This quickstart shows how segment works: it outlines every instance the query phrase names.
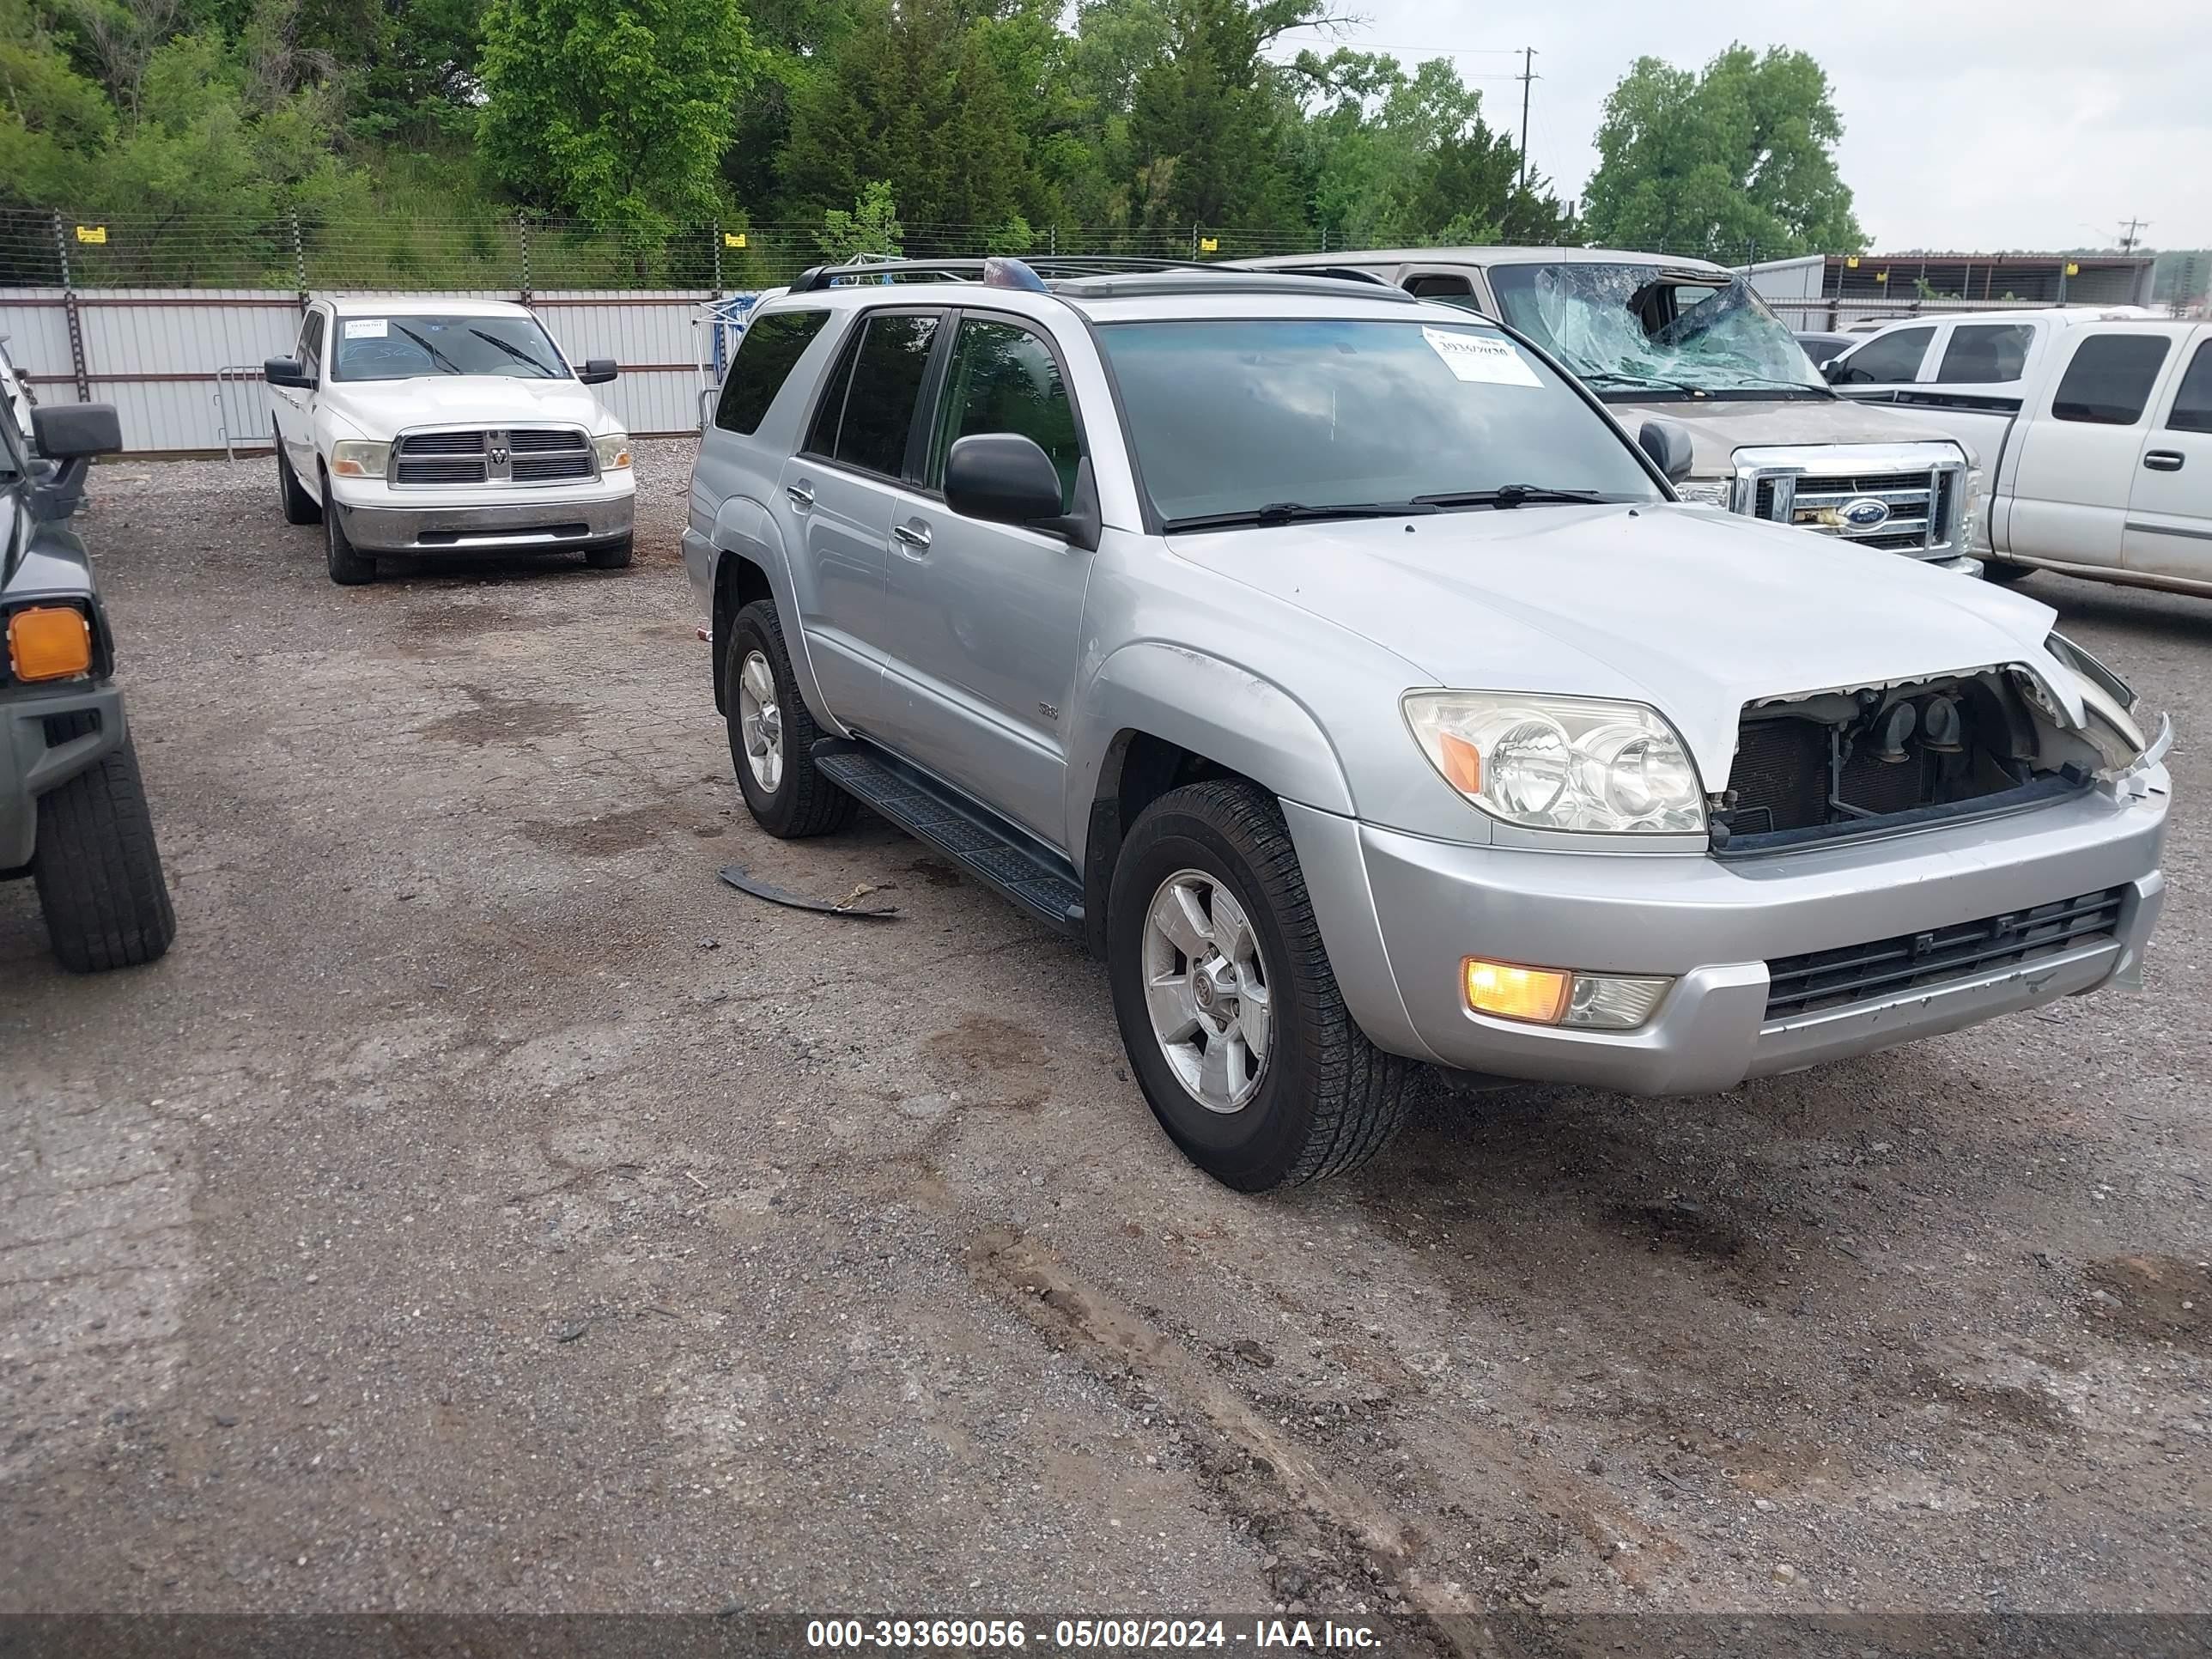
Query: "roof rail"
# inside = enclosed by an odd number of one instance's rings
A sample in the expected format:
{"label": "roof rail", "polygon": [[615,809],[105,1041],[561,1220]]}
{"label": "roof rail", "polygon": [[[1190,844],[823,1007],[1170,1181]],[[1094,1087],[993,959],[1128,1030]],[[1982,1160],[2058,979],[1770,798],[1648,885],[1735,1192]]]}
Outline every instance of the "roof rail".
{"label": "roof rail", "polygon": [[[918,258],[866,257],[848,262],[811,267],[801,272],[791,283],[791,293],[814,292],[835,287],[915,281],[981,282],[991,260],[981,258]],[[1003,256],[996,259],[1001,264],[1024,267],[1042,280],[1075,280],[1118,275],[1206,273],[1249,279],[1255,273],[1224,263],[1118,255],[1054,255],[1029,257]],[[1393,285],[1369,273],[1332,270],[1315,275],[1364,282],[1387,288]],[[1303,275],[1284,270],[1274,275]]]}

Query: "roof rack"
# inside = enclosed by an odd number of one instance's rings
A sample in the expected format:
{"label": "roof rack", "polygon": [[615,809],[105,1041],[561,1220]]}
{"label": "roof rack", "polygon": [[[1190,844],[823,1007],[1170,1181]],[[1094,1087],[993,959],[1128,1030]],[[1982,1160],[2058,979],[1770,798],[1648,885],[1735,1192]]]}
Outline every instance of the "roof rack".
{"label": "roof rack", "polygon": [[[802,271],[791,283],[791,293],[815,292],[836,287],[922,281],[981,283],[992,262],[1024,270],[1043,282],[1076,282],[1109,277],[1153,276],[1170,278],[1200,273],[1224,279],[1238,279],[1249,290],[1257,273],[1224,263],[1115,255],[1049,255],[1035,257],[922,258],[866,258],[845,263],[812,267]],[[1265,273],[1308,282],[1333,278],[1356,281],[1398,292],[1389,283],[1367,273],[1331,271],[1311,276],[1285,271]]]}

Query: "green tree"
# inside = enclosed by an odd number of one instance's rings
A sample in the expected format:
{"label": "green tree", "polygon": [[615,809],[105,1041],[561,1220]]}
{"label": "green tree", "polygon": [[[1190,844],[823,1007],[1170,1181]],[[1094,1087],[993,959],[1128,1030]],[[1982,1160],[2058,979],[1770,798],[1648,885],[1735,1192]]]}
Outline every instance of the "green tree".
{"label": "green tree", "polygon": [[1777,47],[1760,54],[1739,43],[1694,74],[1652,58],[1641,58],[1609,95],[1597,138],[1600,161],[1584,195],[1585,227],[1595,240],[1623,246],[1735,252],[1754,243],[1762,257],[1856,247],[1865,240],[1832,155],[1843,128],[1824,71],[1809,54]]}
{"label": "green tree", "polygon": [[1264,59],[1261,50],[1273,38],[1320,15],[1319,0],[1164,0],[1165,51],[1139,69],[1132,88],[1126,153],[1132,219],[1154,230],[1195,222],[1231,228],[1279,226],[1302,218],[1293,148],[1298,114],[1288,75]]}
{"label": "green tree", "polygon": [[483,23],[481,149],[493,175],[524,201],[575,214],[621,235],[635,248],[657,247],[684,221],[709,218],[721,204],[720,160],[732,132],[735,100],[749,86],[761,63],[736,0],[493,0]]}
{"label": "green tree", "polygon": [[846,263],[862,256],[898,256],[903,252],[904,228],[899,220],[891,186],[886,180],[870,180],[859,193],[853,210],[831,209],[825,212],[823,228],[815,239],[823,254],[830,263]]}

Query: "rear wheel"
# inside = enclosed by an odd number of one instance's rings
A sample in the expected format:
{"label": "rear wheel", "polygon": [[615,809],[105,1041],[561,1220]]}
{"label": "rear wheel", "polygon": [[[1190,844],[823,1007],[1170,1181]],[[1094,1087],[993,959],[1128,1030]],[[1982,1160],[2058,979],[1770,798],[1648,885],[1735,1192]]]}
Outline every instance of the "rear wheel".
{"label": "rear wheel", "polygon": [[326,508],[323,514],[325,534],[327,568],[331,580],[341,585],[361,585],[374,581],[378,571],[374,556],[362,554],[350,541],[345,531],[341,511],[330,497],[328,474],[321,475]]}
{"label": "rear wheel", "polygon": [[849,823],[858,804],[816,769],[811,748],[823,735],[798,690],[778,614],[769,601],[755,601],[740,611],[732,626],[725,666],[725,704],[729,742],[737,777],[750,811],[762,827],[780,838],[795,839],[830,833]]}
{"label": "rear wheel", "polygon": [[1116,863],[1108,908],[1108,972],[1125,1048],[1155,1117],[1190,1159],[1224,1184],[1249,1192],[1354,1170],[1385,1146],[1404,1117],[1412,1063],[1375,1048],[1351,1017],[1333,975],[1292,844],[1273,800],[1251,785],[1222,780],[1183,787],[1160,797],[1133,823]]}
{"label": "rear wheel", "polygon": [[319,522],[323,514],[320,506],[307,493],[289,459],[279,428],[276,433],[276,459],[281,501],[286,522],[297,526]]}
{"label": "rear wheel", "polygon": [[40,798],[38,840],[32,872],[55,954],[65,969],[83,974],[149,963],[162,956],[174,938],[175,923],[133,746],[128,739],[96,765]]}

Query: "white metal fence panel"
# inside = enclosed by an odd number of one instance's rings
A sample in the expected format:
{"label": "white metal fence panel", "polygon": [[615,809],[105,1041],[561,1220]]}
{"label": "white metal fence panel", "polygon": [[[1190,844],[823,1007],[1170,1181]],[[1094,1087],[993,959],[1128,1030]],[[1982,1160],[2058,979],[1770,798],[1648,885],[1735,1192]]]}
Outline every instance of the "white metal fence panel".
{"label": "white metal fence panel", "polygon": [[[270,447],[272,413],[260,367],[266,358],[288,354],[296,342],[301,313],[297,295],[266,289],[105,289],[76,294],[84,382],[91,400],[116,404],[127,453],[222,452]],[[700,321],[708,291],[576,291],[534,294],[531,304],[573,361],[612,356],[621,377],[597,391],[617,419],[640,435],[685,433],[698,428],[702,353],[712,353],[712,336]],[[0,289],[0,333],[9,337],[8,351],[37,398],[47,402],[77,401],[78,373],[69,332],[70,297],[59,288]],[[514,295],[488,289],[474,298],[513,299]]]}

